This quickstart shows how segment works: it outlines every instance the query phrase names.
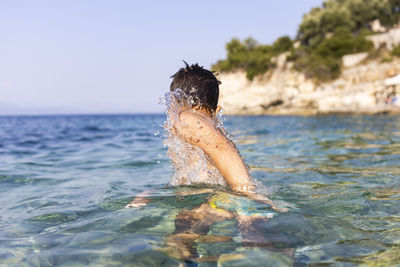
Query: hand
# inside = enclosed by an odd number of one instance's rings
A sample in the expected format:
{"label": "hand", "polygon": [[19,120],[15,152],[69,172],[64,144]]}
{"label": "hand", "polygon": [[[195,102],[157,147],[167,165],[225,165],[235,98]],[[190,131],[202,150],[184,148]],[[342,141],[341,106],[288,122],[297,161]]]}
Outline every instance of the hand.
{"label": "hand", "polygon": [[146,206],[147,202],[151,201],[147,198],[139,197],[135,197],[132,202],[131,202],[124,207],[127,208],[137,208]]}
{"label": "hand", "polygon": [[268,198],[265,196],[255,193],[247,193],[246,195],[250,198],[256,201],[270,205],[275,211],[280,212],[287,212],[289,211],[288,207],[294,208],[294,206],[282,201],[273,201]]}
{"label": "hand", "polygon": [[289,211],[289,208],[294,209],[296,208],[295,205],[288,203],[284,201],[274,201],[274,207],[273,205],[274,210],[278,211],[279,212],[285,212]]}

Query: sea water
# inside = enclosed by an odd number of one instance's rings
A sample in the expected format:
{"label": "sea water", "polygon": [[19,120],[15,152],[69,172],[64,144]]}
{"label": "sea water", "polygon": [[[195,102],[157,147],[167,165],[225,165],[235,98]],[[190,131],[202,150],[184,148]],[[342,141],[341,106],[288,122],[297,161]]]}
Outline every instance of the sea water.
{"label": "sea water", "polygon": [[[83,116],[16,116],[0,117],[0,265],[9,266],[176,266],[186,263],[172,253],[166,240],[175,230],[175,218],[184,210],[191,210],[208,200],[213,192],[203,192],[191,187],[180,188],[170,185],[174,172],[166,155],[167,149],[163,144],[163,127],[166,115],[87,115]],[[211,226],[208,233],[193,244],[198,257],[187,265],[210,266],[265,266],[342,265],[349,266],[362,264],[393,266],[400,262],[400,117],[389,115],[330,115],[305,117],[291,116],[228,116],[224,123],[227,130],[232,134],[241,154],[250,167],[252,176],[270,190],[269,198],[275,201],[283,201],[291,205],[288,212],[277,213],[271,218],[255,224],[260,243],[246,244],[236,219],[221,221]],[[147,189],[151,199],[145,207],[124,209],[134,196]],[[253,202],[255,209],[264,210],[264,204]]]}

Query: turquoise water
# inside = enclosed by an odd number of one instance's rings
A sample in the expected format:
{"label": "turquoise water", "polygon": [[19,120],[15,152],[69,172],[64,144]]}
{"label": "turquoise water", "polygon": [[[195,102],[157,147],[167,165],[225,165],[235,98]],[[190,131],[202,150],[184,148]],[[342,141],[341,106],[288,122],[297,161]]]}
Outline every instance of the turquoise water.
{"label": "turquoise water", "polygon": [[[248,226],[238,225],[238,218],[230,218],[213,223],[195,239],[177,244],[170,239],[179,234],[178,218],[209,200],[218,193],[217,188],[204,192],[194,188],[181,188],[167,187],[172,173],[162,142],[164,115],[99,115],[95,116],[62,116],[0,117],[0,265],[15,266],[65,266],[88,265],[177,266],[182,263],[192,266],[243,266],[366,265],[375,266],[379,264],[393,266],[400,261],[400,117],[383,115],[371,116],[354,116],[274,117],[266,116],[244,117],[227,117],[225,123],[227,130],[233,134],[243,157],[252,170],[252,175],[269,189],[271,199],[293,205],[288,212],[275,214],[273,218],[255,220]],[[124,208],[137,193],[150,189],[150,201],[145,208]],[[264,212],[268,207],[253,201],[253,209]],[[185,262],[179,253],[189,248],[191,255]]]}

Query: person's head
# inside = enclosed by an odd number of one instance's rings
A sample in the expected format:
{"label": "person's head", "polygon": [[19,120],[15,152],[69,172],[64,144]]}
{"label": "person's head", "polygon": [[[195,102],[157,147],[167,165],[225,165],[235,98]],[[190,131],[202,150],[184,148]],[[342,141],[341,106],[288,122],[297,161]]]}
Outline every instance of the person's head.
{"label": "person's head", "polygon": [[190,66],[185,62],[186,66],[185,68],[181,68],[177,73],[172,76],[173,80],[170,86],[170,91],[174,91],[176,89],[181,89],[193,102],[192,107],[205,108],[208,112],[213,113],[217,111],[218,100],[219,96],[219,85],[220,83],[212,72],[201,67],[197,63]]}

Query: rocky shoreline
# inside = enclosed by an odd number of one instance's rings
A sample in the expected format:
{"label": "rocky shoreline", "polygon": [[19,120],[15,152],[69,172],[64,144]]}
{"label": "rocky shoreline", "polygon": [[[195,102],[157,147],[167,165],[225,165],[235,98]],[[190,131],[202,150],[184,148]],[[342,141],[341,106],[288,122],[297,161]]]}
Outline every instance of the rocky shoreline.
{"label": "rocky shoreline", "polygon": [[258,115],[262,114],[285,115],[307,115],[341,113],[350,114],[368,114],[391,113],[400,114],[400,101],[397,97],[400,93],[400,84],[391,81],[400,73],[400,58],[395,58],[389,62],[384,62],[380,59],[367,59],[354,66],[344,68],[340,77],[333,81],[325,83],[318,83],[306,77],[303,73],[293,70],[291,62],[286,62],[286,53],[276,57],[277,68],[261,76],[257,77],[252,81],[248,80],[244,71],[221,73],[218,77],[222,83],[220,87],[220,104],[223,108],[224,114],[237,115]]}

